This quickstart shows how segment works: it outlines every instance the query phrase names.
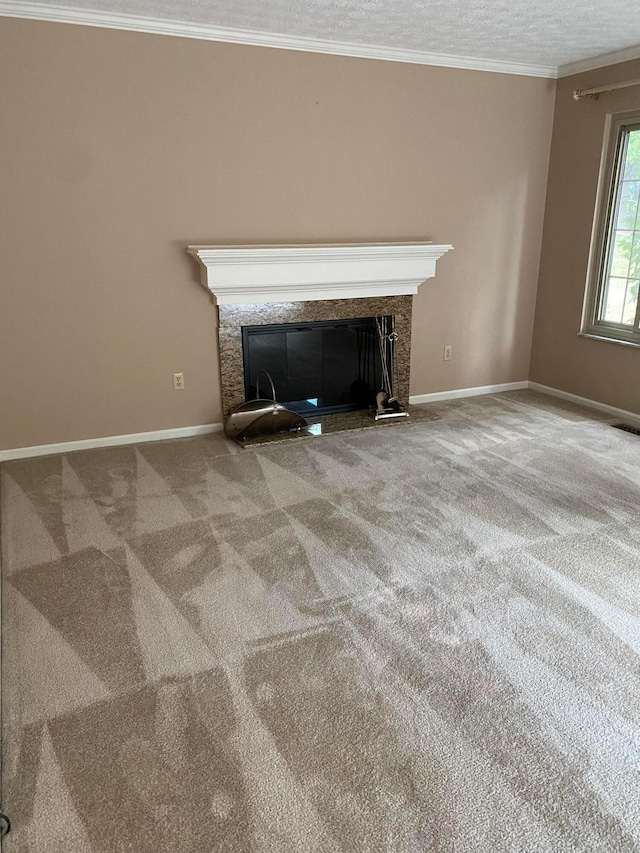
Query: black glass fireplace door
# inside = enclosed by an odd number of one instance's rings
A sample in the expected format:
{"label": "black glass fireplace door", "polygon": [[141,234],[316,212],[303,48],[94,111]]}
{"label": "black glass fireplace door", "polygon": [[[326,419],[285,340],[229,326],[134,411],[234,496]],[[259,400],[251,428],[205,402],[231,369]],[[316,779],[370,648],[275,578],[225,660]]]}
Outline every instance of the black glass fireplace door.
{"label": "black glass fireplace door", "polygon": [[[381,364],[375,318],[354,319],[298,324],[289,324],[243,327],[243,343],[245,399],[249,400],[256,397],[256,378],[260,370],[267,370],[273,378],[278,401],[304,416],[365,409],[375,402],[375,395],[381,385]],[[269,396],[268,382],[263,376],[260,383],[261,396]]]}

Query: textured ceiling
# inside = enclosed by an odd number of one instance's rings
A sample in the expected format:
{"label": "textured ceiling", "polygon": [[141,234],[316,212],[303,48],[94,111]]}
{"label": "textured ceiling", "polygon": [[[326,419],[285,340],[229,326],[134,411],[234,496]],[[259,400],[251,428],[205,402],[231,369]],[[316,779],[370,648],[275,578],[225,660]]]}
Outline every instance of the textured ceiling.
{"label": "textured ceiling", "polygon": [[[86,9],[129,14],[187,22],[342,42],[346,42],[544,66],[557,66],[640,44],[640,0],[75,0],[64,5]],[[56,6],[55,0],[40,0],[41,5]]]}

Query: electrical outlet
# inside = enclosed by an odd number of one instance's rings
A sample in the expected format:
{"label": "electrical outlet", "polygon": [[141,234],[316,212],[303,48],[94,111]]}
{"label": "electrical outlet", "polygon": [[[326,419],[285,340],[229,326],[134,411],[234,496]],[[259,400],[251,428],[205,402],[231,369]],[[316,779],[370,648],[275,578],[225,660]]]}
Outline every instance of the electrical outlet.
{"label": "electrical outlet", "polygon": [[184,373],[173,373],[173,386],[174,390],[185,390],[184,377]]}
{"label": "electrical outlet", "polygon": [[444,347],[443,354],[443,359],[444,361],[448,361],[452,359],[452,345],[448,345]]}

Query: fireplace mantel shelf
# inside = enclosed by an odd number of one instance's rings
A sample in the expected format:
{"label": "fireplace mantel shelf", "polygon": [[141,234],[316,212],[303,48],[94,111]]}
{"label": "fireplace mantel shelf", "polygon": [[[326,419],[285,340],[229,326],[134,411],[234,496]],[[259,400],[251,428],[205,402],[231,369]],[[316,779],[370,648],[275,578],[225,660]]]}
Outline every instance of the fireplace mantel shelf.
{"label": "fireplace mantel shelf", "polygon": [[202,283],[212,294],[218,305],[308,301],[406,295],[416,294],[420,284],[435,275],[436,261],[453,247],[449,245],[435,245],[429,242],[397,243],[282,245],[233,245],[189,246],[187,252],[200,262]]}

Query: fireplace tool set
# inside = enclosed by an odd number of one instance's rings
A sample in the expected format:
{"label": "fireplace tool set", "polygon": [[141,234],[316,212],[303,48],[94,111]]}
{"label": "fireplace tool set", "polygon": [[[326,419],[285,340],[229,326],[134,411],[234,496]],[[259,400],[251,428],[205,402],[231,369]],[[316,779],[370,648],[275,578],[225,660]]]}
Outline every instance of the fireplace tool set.
{"label": "fireplace tool set", "polygon": [[371,407],[371,412],[375,420],[392,418],[409,417],[408,413],[399,402],[394,390],[398,384],[398,368],[396,354],[396,346],[399,335],[395,330],[394,318],[390,316],[376,317],[376,324],[382,374],[382,383],[381,388],[376,395],[376,405]]}

